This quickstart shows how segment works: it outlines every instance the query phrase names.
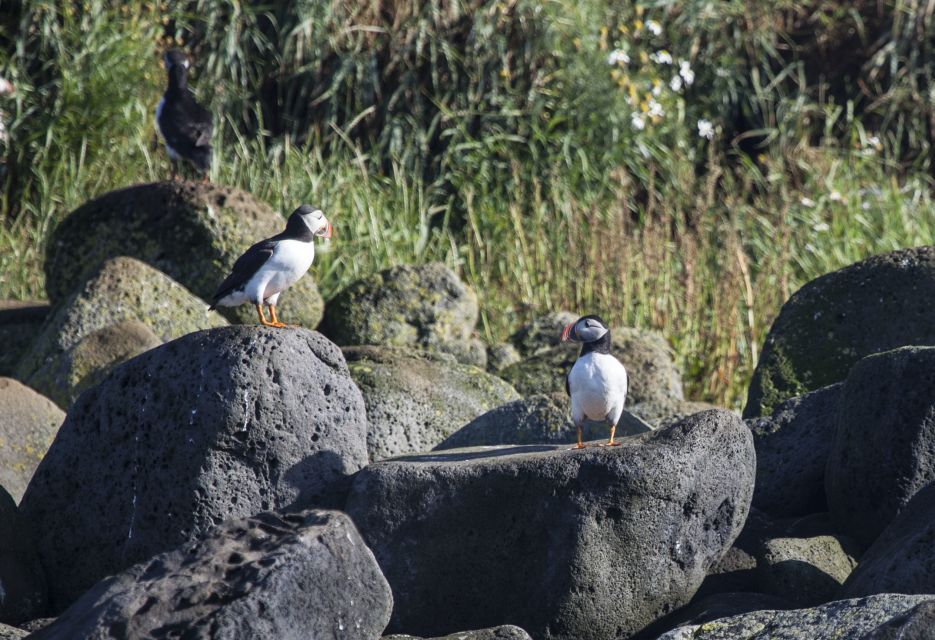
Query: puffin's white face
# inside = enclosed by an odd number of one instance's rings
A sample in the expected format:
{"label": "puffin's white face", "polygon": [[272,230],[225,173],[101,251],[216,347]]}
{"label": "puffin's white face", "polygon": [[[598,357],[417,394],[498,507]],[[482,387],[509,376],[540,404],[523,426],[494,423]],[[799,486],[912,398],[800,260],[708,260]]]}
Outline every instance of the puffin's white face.
{"label": "puffin's white face", "polygon": [[569,341],[592,342],[598,340],[608,333],[609,329],[597,318],[586,316],[573,323],[566,326],[562,333],[562,341]]}
{"label": "puffin's white face", "polygon": [[331,238],[333,231],[331,224],[320,209],[315,209],[308,213],[301,214],[304,221],[314,235],[325,238]]}

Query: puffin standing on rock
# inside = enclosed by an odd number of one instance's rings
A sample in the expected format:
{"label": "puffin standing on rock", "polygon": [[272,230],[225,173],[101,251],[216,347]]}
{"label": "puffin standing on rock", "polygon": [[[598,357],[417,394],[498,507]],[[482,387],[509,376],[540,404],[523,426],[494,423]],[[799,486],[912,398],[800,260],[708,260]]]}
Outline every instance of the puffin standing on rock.
{"label": "puffin standing on rock", "polygon": [[[249,303],[255,304],[261,325],[281,328],[287,326],[277,319],[275,309],[280,293],[293,284],[311,267],[315,253],[314,237],[331,238],[333,230],[330,223],[319,208],[303,204],[290,215],[283,232],[253,245],[235,262],[231,274],[222,282],[213,298],[212,310],[219,306],[236,306]],[[268,304],[271,320],[267,321],[262,308],[263,304]]]}
{"label": "puffin standing on rock", "polygon": [[188,85],[188,72],[189,62],[185,54],[175,48],[164,54],[164,63],[168,76],[168,86],[156,110],[156,123],[165,143],[170,160],[173,180],[177,174],[177,163],[181,160],[185,160],[194,166],[206,181],[212,158],[211,138],[213,134],[213,126],[211,114],[203,107],[197,103]]}
{"label": "puffin standing on rock", "polygon": [[581,342],[582,346],[578,358],[566,378],[566,389],[571,399],[572,417],[577,429],[577,449],[584,448],[582,441],[582,429],[585,419],[607,423],[610,427],[610,439],[604,446],[617,446],[622,443],[613,441],[616,427],[622,415],[628,386],[628,377],[624,365],[611,354],[611,341],[610,330],[597,315],[587,315],[564,327],[561,336],[562,342],[572,341]]}

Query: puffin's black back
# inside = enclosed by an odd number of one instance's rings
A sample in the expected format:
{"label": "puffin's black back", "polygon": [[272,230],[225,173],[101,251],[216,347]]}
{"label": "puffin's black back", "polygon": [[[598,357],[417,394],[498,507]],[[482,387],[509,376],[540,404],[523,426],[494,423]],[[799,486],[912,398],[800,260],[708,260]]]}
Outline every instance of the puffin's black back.
{"label": "puffin's black back", "polygon": [[183,54],[174,49],[166,54],[168,65],[168,86],[164,96],[163,106],[158,119],[158,124],[168,146],[181,157],[189,161],[202,172],[207,172],[210,168],[212,157],[211,138],[213,134],[213,124],[211,114],[197,102],[188,87],[188,78]]}

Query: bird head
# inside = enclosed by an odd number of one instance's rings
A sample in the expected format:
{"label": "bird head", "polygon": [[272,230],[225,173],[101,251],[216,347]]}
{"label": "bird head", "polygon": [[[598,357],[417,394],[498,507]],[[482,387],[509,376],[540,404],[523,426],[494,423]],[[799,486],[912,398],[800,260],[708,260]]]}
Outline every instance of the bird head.
{"label": "bird head", "polygon": [[190,64],[189,60],[185,53],[178,49],[170,49],[164,53],[163,60],[166,71],[170,71],[175,67],[179,66],[183,69],[188,69]]}
{"label": "bird head", "polygon": [[332,238],[333,232],[332,226],[319,207],[303,204],[294,211],[291,217],[299,217],[302,221],[311,231],[316,236],[328,239]]}
{"label": "bird head", "polygon": [[599,340],[609,333],[609,329],[601,319],[595,315],[588,315],[578,319],[578,320],[565,326],[560,337],[562,342],[572,341],[588,343]]}

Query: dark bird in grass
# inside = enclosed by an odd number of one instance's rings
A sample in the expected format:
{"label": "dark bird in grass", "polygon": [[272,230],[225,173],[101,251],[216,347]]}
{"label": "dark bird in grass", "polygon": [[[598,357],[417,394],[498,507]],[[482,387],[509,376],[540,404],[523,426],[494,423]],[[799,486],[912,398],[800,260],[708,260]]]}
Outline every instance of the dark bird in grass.
{"label": "dark bird in grass", "polygon": [[621,443],[613,441],[616,427],[623,413],[628,384],[628,376],[623,364],[611,354],[611,341],[610,330],[597,315],[587,315],[564,327],[561,336],[562,342],[573,341],[582,343],[580,354],[566,378],[566,389],[571,399],[572,418],[577,428],[577,448],[584,448],[582,441],[582,427],[586,419],[598,422],[605,422],[610,428],[610,438],[606,446],[616,446]]}
{"label": "dark bird in grass", "polygon": [[[222,282],[213,298],[211,309],[221,306],[236,306],[249,303],[255,305],[261,325],[280,327],[287,326],[277,319],[275,308],[281,292],[296,282],[311,266],[315,253],[315,237],[332,238],[332,226],[319,208],[303,204],[291,214],[283,232],[253,245],[235,262],[231,274]],[[267,321],[262,308],[263,303],[268,305],[271,319]]]}
{"label": "dark bird in grass", "polygon": [[156,110],[156,123],[165,142],[172,169],[172,176],[174,180],[178,172],[178,162],[183,160],[189,163],[207,180],[207,174],[210,169],[212,158],[212,148],[210,144],[213,132],[212,115],[203,107],[197,103],[192,92],[188,87],[188,74],[189,62],[185,54],[175,48],[164,54],[164,63],[168,78],[168,86]]}

